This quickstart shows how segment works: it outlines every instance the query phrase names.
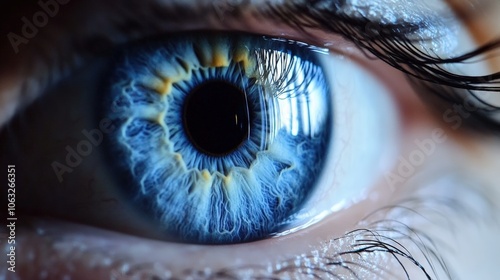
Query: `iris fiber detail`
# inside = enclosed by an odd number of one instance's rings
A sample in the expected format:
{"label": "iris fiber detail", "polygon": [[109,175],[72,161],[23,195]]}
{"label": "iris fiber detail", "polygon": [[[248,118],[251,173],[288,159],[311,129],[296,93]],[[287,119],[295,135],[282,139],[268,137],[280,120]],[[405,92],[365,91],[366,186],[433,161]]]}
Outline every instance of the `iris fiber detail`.
{"label": "iris fiber detail", "polygon": [[[331,108],[328,84],[315,51],[304,44],[245,34],[211,33],[190,33],[175,35],[123,49],[118,56],[109,83],[109,92],[104,99],[104,117],[109,118],[118,129],[110,137],[112,164],[121,180],[118,187],[126,191],[140,211],[150,218],[166,236],[179,241],[208,244],[223,244],[244,242],[265,238],[277,232],[289,223],[314,189],[323,170],[331,134]],[[183,109],[193,90],[213,81],[222,81],[243,91],[247,102],[249,118],[248,135],[239,146],[227,153],[215,155],[201,151],[192,143],[184,125]]]}

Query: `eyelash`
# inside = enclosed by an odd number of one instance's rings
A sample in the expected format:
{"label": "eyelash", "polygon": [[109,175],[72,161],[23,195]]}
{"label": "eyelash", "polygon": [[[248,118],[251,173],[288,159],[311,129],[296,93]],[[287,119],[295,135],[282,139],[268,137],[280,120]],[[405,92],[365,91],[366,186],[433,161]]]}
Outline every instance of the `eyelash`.
{"label": "eyelash", "polygon": [[[500,112],[500,107],[484,102],[473,93],[478,90],[490,92],[500,91],[500,72],[482,76],[472,76],[458,75],[441,68],[440,65],[465,63],[500,48],[500,39],[480,47],[464,55],[443,59],[426,54],[413,47],[415,40],[410,37],[426,27],[425,23],[420,24],[404,22],[392,24],[379,24],[362,17],[354,18],[341,13],[340,3],[332,2],[330,7],[319,10],[315,5],[320,6],[324,1],[303,2],[297,1],[276,7],[268,2],[257,10],[253,9],[253,16],[273,19],[297,30],[314,41],[314,37],[309,30],[322,30],[341,35],[355,44],[367,56],[372,55],[408,75],[419,92],[438,97],[447,104],[462,104],[467,97],[471,97],[477,101],[478,110],[470,112],[473,117],[468,120],[467,124],[472,127],[482,123],[487,132],[500,130],[500,123],[490,116]],[[54,57],[46,46],[42,46],[45,51],[41,51],[42,63],[50,71],[42,71],[46,76],[37,78],[36,83],[25,81],[22,96],[30,96],[31,92],[46,88],[52,84],[71,69],[76,68],[86,55],[92,55],[114,47],[118,43],[101,36],[95,36],[90,38],[73,38],[69,45],[77,48],[74,56],[63,50],[56,52],[58,56]],[[186,22],[185,16],[190,13],[201,14],[198,9],[177,4],[168,8],[157,6],[153,1],[152,5],[142,6],[132,15],[120,14],[112,23],[118,32],[126,33],[129,37],[138,37],[138,33],[153,34],[162,30],[161,18],[179,19],[179,22]],[[223,19],[229,21],[238,17],[246,10],[252,8],[250,1],[242,1],[237,6],[233,5],[228,7]],[[100,47],[89,47],[98,42]],[[65,54],[64,59],[59,53]],[[195,18],[191,15],[186,18]]]}
{"label": "eyelash", "polygon": [[426,40],[422,39],[415,40],[410,37],[426,27],[425,21],[420,24],[411,23],[387,24],[376,24],[366,18],[352,18],[337,12],[338,5],[316,12],[311,7],[312,3],[295,4],[278,8],[270,7],[263,13],[270,18],[277,17],[281,21],[291,26],[299,28],[304,34],[310,34],[303,26],[313,29],[325,30],[342,35],[353,43],[369,57],[368,53],[408,75],[415,87],[421,92],[438,97],[449,104],[462,104],[467,97],[471,97],[477,101],[478,110],[470,112],[474,117],[470,121],[474,126],[496,131],[500,131],[500,124],[488,116],[500,112],[500,107],[487,103],[475,95],[474,91],[500,92],[500,72],[481,76],[474,76],[458,75],[441,68],[440,65],[466,63],[496,50],[500,47],[500,39],[495,40],[468,53],[458,56],[445,59],[434,57],[421,51],[414,47],[413,43]]}
{"label": "eyelash", "polygon": [[[329,250],[322,249],[314,251],[309,255],[302,255],[296,258],[285,260],[271,267],[261,266],[241,266],[212,271],[192,269],[184,271],[179,277],[201,279],[298,279],[299,276],[314,277],[314,279],[345,279],[346,275],[355,279],[370,279],[383,276],[378,272],[391,273],[378,263],[372,262],[368,259],[378,254],[393,260],[399,265],[406,278],[410,279],[408,263],[416,267],[426,279],[432,279],[440,273],[450,280],[455,278],[452,271],[450,271],[440,253],[440,249],[431,236],[425,234],[422,230],[404,224],[399,220],[419,217],[425,219],[434,212],[440,213],[444,216],[459,212],[472,221],[474,216],[479,213],[470,207],[465,206],[463,202],[453,198],[437,198],[429,196],[401,201],[398,205],[378,210],[365,218],[366,225],[347,233],[343,236],[332,240],[330,244],[337,242],[350,244],[349,249],[331,254]],[[162,267],[140,264],[136,264],[119,273],[119,277],[134,278],[140,278],[146,275],[151,278],[163,279],[164,272]],[[423,263],[418,260],[403,243],[413,246],[423,255]],[[373,216],[390,218],[377,219],[373,222],[366,222]],[[119,261],[113,265],[119,272],[122,265]],[[481,194],[474,192],[468,195],[476,196]],[[355,273],[359,268],[361,273]],[[454,227],[454,223],[447,226]]]}

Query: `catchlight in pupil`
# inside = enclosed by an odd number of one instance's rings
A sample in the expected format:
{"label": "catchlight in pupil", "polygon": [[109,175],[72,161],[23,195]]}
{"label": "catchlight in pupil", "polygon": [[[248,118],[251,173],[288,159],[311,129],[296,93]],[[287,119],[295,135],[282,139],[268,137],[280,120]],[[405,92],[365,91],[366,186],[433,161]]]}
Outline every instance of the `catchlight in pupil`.
{"label": "catchlight in pupil", "polygon": [[104,97],[104,110],[99,119],[110,119],[117,129],[108,135],[109,163],[116,175],[117,186],[130,200],[130,204],[167,239],[193,243],[222,244],[245,242],[261,239],[278,232],[289,224],[313,191],[322,174],[331,140],[332,119],[330,89],[316,51],[307,45],[284,40],[271,40],[262,36],[230,33],[187,33],[168,36],[165,40],[154,40],[122,49],[117,55]]}
{"label": "catchlight in pupil", "polygon": [[183,119],[184,128],[191,141],[200,151],[211,155],[218,156],[227,154],[238,148],[247,138],[250,127],[249,119],[248,104],[244,92],[236,86],[221,80],[216,80],[204,83],[193,89],[187,98],[184,106]]}

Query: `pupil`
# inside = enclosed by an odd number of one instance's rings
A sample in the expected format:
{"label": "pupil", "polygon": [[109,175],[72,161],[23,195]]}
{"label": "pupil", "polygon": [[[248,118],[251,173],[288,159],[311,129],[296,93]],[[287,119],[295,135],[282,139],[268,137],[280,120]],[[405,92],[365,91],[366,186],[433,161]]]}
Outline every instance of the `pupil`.
{"label": "pupil", "polygon": [[237,87],[224,81],[216,81],[218,80],[204,83],[193,89],[189,94],[184,105],[183,112],[183,124],[188,137],[195,147],[202,152],[212,155],[219,156],[225,155],[235,150],[247,139],[250,127],[249,120],[248,105],[245,93]]}

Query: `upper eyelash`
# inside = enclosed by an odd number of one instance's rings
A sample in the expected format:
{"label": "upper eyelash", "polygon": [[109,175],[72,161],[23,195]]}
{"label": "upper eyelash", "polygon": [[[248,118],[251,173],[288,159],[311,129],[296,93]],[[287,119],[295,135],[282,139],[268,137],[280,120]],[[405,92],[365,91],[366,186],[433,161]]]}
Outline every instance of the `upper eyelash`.
{"label": "upper eyelash", "polygon": [[[500,73],[476,77],[463,75],[459,76],[438,67],[443,64],[462,63],[500,47],[500,40],[493,42],[467,54],[461,56],[445,59],[433,57],[418,50],[411,44],[415,41],[410,36],[421,29],[425,28],[425,24],[420,24],[404,22],[393,24],[386,24],[376,23],[365,18],[354,18],[338,11],[341,1],[331,1],[330,10],[324,9],[320,11],[310,7],[322,1],[296,1],[277,6],[267,3],[260,8],[252,10],[254,16],[261,16],[279,21],[300,31],[306,35],[310,33],[305,28],[318,29],[333,33],[340,34],[360,47],[361,51],[368,52],[399,70],[420,80],[454,89],[494,91],[500,91]],[[116,33],[125,32],[128,27],[133,26],[135,35],[140,29],[147,30],[149,34],[157,30],[161,30],[161,25],[157,22],[166,15],[176,16],[185,15],[186,6],[175,3],[169,12],[154,5],[146,5],[132,17],[131,13],[120,21],[115,20],[112,24],[116,26]],[[42,64],[49,65],[49,70],[39,79],[39,86],[35,87],[25,84],[24,96],[28,95],[30,90],[44,88],[55,82],[54,76],[58,76],[52,71],[67,72],[68,68],[76,67],[78,63],[70,63],[74,66],[69,66],[67,62],[53,66],[52,60],[60,61],[59,57],[46,57]],[[88,52],[86,46],[97,38],[91,37],[85,38],[72,38],[71,46],[78,46],[81,54],[69,55],[63,50],[57,53],[66,53],[66,57],[73,57],[75,61],[81,61],[80,56]],[[241,1],[241,5],[233,8],[227,16],[233,18],[239,16],[244,9],[251,8],[251,1]],[[99,37],[98,39],[107,41],[103,44],[109,47],[114,44],[108,39]],[[462,99],[453,97],[461,94],[451,93],[453,102],[460,103]],[[369,34],[366,31],[367,26],[371,26],[377,31]],[[154,12],[154,16],[145,18],[145,11]],[[199,14],[196,9],[189,9],[192,13]],[[499,111],[498,107],[490,106],[492,110]]]}
{"label": "upper eyelash", "polygon": [[[489,123],[489,129],[500,129],[500,124],[493,120],[490,116],[500,111],[500,107],[488,103],[476,96],[474,91],[483,91],[496,92],[500,91],[500,72],[492,73],[488,75],[477,76],[459,75],[446,70],[440,66],[446,64],[460,64],[469,62],[473,59],[489,53],[500,48],[500,38],[462,55],[449,58],[434,57],[416,48],[413,44],[425,39],[412,39],[412,35],[416,34],[419,30],[426,28],[426,23],[414,23],[404,22],[392,24],[375,23],[364,17],[353,18],[338,12],[338,4],[332,3],[330,9],[324,9],[317,11],[310,7],[315,4],[298,2],[277,7],[270,5],[259,11],[270,18],[275,18],[284,23],[298,29],[307,35],[311,33],[304,28],[318,29],[341,34],[356,45],[369,57],[368,53],[406,74],[410,77],[421,82],[414,82],[413,85],[420,85],[420,89],[432,94],[441,93],[437,95],[450,103],[462,103],[468,95],[476,100],[480,109],[470,113],[476,116],[476,118]],[[372,28],[372,32],[367,32],[367,26]]]}

